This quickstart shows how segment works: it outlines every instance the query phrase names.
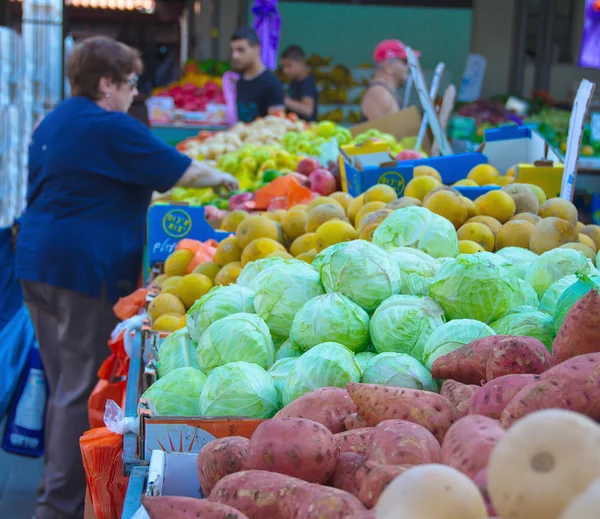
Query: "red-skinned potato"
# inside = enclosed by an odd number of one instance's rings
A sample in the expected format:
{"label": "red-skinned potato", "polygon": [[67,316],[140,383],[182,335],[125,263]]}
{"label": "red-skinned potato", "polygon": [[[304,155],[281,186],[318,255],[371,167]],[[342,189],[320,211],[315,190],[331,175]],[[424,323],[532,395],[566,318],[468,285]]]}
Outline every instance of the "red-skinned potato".
{"label": "red-skinned potato", "polygon": [[226,475],[248,469],[246,461],[249,443],[249,439],[241,437],[234,436],[214,440],[206,444],[201,450],[198,455],[198,475],[202,490],[205,496],[208,496],[216,483]]}
{"label": "red-skinned potato", "polygon": [[333,475],[328,482],[328,485],[338,489],[343,490],[357,497],[359,490],[357,483],[356,472],[364,465],[365,459],[363,455],[352,452],[342,452],[339,456],[334,474]]}
{"label": "red-skinned potato", "polygon": [[333,435],[341,453],[346,452],[352,452],[365,455],[374,429],[369,427],[354,429]]}
{"label": "red-skinned potato", "polygon": [[142,503],[146,511],[151,519],[196,519],[200,518],[205,519],[248,519],[248,517],[236,509],[229,506],[204,500],[192,498],[165,496],[158,496],[154,497],[142,496]]}

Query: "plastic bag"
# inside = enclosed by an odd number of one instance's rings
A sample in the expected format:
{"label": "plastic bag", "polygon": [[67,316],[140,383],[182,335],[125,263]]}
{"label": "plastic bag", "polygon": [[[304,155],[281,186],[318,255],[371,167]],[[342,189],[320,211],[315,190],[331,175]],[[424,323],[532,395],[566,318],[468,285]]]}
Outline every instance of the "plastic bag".
{"label": "plastic bag", "polygon": [[[291,175],[285,175],[274,180],[264,187],[256,191],[255,196],[255,205],[257,209],[267,209],[271,204],[274,199],[284,199],[287,203],[287,207],[292,207],[298,204],[306,204],[310,202],[312,198],[312,194],[311,190],[300,185],[296,179]],[[278,200],[279,204],[281,204],[281,200]]]}
{"label": "plastic bag", "polygon": [[146,289],[137,289],[137,290],[125,297],[119,299],[117,303],[114,305],[113,310],[114,314],[122,321],[137,315],[141,309],[145,307],[146,303],[146,299],[149,291]]}
{"label": "plastic bag", "polygon": [[44,420],[49,389],[43,369],[42,362],[37,343],[35,341],[29,348],[29,361],[20,378],[18,388],[10,407],[2,444],[2,448],[6,451],[18,455],[36,458],[44,455]]}
{"label": "plastic bag", "polygon": [[122,435],[129,433],[138,433],[138,426],[139,422],[137,417],[126,417],[122,408],[117,405],[113,400],[107,400],[104,415],[104,422],[107,428],[112,432]]}

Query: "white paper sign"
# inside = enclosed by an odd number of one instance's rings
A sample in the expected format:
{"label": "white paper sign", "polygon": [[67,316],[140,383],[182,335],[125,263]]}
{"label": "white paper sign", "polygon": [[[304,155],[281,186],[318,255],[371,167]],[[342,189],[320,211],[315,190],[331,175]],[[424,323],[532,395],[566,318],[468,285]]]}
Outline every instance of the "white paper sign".
{"label": "white paper sign", "polygon": [[591,139],[594,141],[600,141],[600,113],[593,113],[591,116]]}
{"label": "white paper sign", "polygon": [[464,73],[461,82],[458,99],[462,102],[473,102],[480,98],[487,64],[486,58],[478,54],[469,54],[467,60]]}
{"label": "white paper sign", "polygon": [[566,151],[565,155],[564,168],[560,197],[568,200],[572,200],[576,181],[577,165],[583,133],[584,119],[593,95],[595,88],[595,84],[589,81],[584,79],[580,85],[574,102],[570,120]]}

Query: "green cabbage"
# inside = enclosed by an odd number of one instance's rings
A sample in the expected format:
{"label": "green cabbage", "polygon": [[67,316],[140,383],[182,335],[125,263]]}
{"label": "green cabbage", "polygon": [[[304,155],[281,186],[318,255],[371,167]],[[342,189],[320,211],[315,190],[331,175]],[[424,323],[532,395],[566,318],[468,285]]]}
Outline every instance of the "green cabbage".
{"label": "green cabbage", "polygon": [[553,317],[555,313],[556,307],[558,300],[565,290],[570,287],[573,283],[577,282],[578,278],[575,274],[566,276],[553,283],[544,294],[539,305],[539,310],[544,312]]}
{"label": "green cabbage", "polygon": [[438,302],[444,310],[448,320],[459,319],[472,319],[488,323],[492,322],[505,315],[512,307],[518,287],[517,277],[504,267],[505,261],[491,253],[482,252],[477,254],[461,254],[454,260],[445,263],[439,267],[430,289],[430,296]]}
{"label": "green cabbage", "polygon": [[161,344],[159,349],[155,361],[158,377],[162,378],[170,372],[179,368],[188,367],[200,369],[196,353],[196,345],[190,337],[187,329],[183,328],[168,335]]}
{"label": "green cabbage", "polygon": [[255,293],[254,306],[257,314],[264,320],[271,331],[272,335],[286,338],[290,336],[290,329],[295,316],[305,303],[317,296],[324,294],[323,288],[320,282],[319,274],[305,262],[298,261],[293,264],[277,264],[264,270],[257,275],[252,282],[251,287]]}
{"label": "green cabbage", "polygon": [[366,383],[409,388],[434,392],[438,392],[438,385],[432,377],[428,369],[417,360],[409,355],[401,353],[390,353],[382,353],[371,359],[363,373],[362,382]]}
{"label": "green cabbage", "polygon": [[289,260],[276,256],[269,258],[265,258],[250,262],[245,265],[237,279],[236,284],[249,288],[250,288],[254,279],[259,273],[268,268],[278,264],[283,264]]}
{"label": "green cabbage", "polygon": [[411,206],[405,208],[397,209],[382,222],[375,231],[373,237],[373,243],[388,251],[397,247],[413,247],[425,252],[434,258],[449,257],[456,257],[459,251],[457,234],[455,228],[447,219],[432,212],[422,207]]}
{"label": "green cabbage", "polygon": [[515,295],[513,302],[513,305],[520,306],[528,306],[532,307],[537,308],[539,304],[539,299],[537,294],[533,288],[528,283],[518,277],[516,280],[517,281]]}
{"label": "green cabbage", "polygon": [[530,250],[518,247],[506,247],[496,252],[497,255],[505,259],[512,264],[512,269],[516,276],[524,280],[526,273],[530,266],[539,256]]}
{"label": "green cabbage", "polygon": [[305,303],[294,319],[291,329],[290,336],[292,348],[302,352],[307,351],[313,347],[324,342],[337,342],[356,352],[364,350],[368,344],[369,336],[369,316],[363,309],[346,296],[338,293],[334,293],[316,297]]}
{"label": "green cabbage", "polygon": [[246,362],[234,362],[216,368],[208,377],[199,398],[200,415],[205,416],[234,416],[261,419],[271,418],[277,411],[279,407],[276,389],[271,375],[258,365]]}
{"label": "green cabbage", "polygon": [[400,285],[400,273],[398,268],[383,250],[367,241],[360,240],[341,243],[330,253],[325,253],[320,272],[323,284],[327,293],[339,292],[345,295],[368,312],[374,311],[380,303],[392,295],[398,293]]}
{"label": "green cabbage", "polygon": [[194,304],[188,311],[186,320],[190,335],[195,342],[199,342],[200,338],[204,332],[211,324],[220,319],[229,315],[237,313],[254,313],[254,293],[248,288],[236,284],[232,284],[227,286],[216,286],[194,303]]}
{"label": "green cabbage", "polygon": [[537,258],[531,265],[527,272],[525,280],[533,287],[541,298],[551,285],[566,276],[577,273],[586,275],[593,274],[595,269],[589,260],[579,251],[568,249],[563,249],[557,248],[544,253]]}
{"label": "green cabbage", "polygon": [[534,307],[519,307],[512,310],[504,317],[496,321],[489,326],[499,335],[524,336],[529,336],[540,340],[550,351],[555,337],[552,317],[538,310]]}
{"label": "green cabbage", "polygon": [[555,332],[558,333],[568,313],[574,305],[592,289],[600,290],[600,277],[578,276],[578,280],[567,288],[563,293],[558,300],[553,318]]}
{"label": "green cabbage", "polygon": [[287,380],[289,373],[296,362],[298,358],[282,358],[284,359],[277,360],[268,371],[272,378],[277,392],[279,406],[282,406],[282,392]]}
{"label": "green cabbage", "polygon": [[444,311],[441,306],[429,297],[424,297],[405,295],[394,295],[384,301],[375,312],[372,317],[369,328],[372,342],[377,352],[381,353],[385,352],[402,353],[408,354],[421,361],[423,357],[423,348],[433,331],[444,324]]}
{"label": "green cabbage", "polygon": [[291,341],[289,338],[277,349],[276,356],[276,360],[280,360],[286,358],[294,357],[298,357],[302,354],[293,348],[292,349]]}
{"label": "green cabbage", "polygon": [[360,382],[361,374],[359,367],[352,352],[340,344],[332,342],[328,342],[316,346],[298,358],[290,372],[283,390],[282,399],[284,405],[288,404],[299,397],[316,389],[324,387],[344,387],[350,382]]}
{"label": "green cabbage", "polygon": [[432,281],[438,266],[437,262],[429,255],[417,249],[406,247],[399,247],[389,251],[390,258],[396,263],[400,270],[401,278],[400,294],[411,295],[427,295]]}
{"label": "green cabbage", "polygon": [[359,353],[355,355],[355,359],[360,369],[361,373],[363,373],[370,360],[376,356],[377,356],[377,353],[364,351]]}
{"label": "green cabbage", "polygon": [[199,364],[202,370],[208,373],[219,366],[233,362],[242,361],[254,363],[267,370],[275,361],[275,350],[269,330],[264,321],[255,314],[243,313],[238,313],[223,318],[211,324],[201,338],[196,350]]}
{"label": "green cabbage", "polygon": [[434,331],[425,345],[424,350],[424,363],[429,370],[434,361],[438,358],[479,338],[490,336],[496,334],[492,328],[482,322],[470,319],[458,319],[446,323]]}
{"label": "green cabbage", "polygon": [[173,370],[150,386],[140,397],[149,401],[150,406],[158,415],[171,416],[196,416],[200,415],[199,402],[199,397],[207,381],[207,376],[198,369],[190,367],[184,367]]}

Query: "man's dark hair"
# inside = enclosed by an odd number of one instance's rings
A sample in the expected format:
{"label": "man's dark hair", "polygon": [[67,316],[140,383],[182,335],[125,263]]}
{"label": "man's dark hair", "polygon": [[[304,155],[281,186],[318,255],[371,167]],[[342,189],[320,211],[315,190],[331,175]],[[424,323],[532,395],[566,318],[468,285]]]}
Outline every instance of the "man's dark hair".
{"label": "man's dark hair", "polygon": [[247,40],[251,46],[260,46],[260,41],[258,37],[256,32],[252,29],[248,28],[238,28],[233,34],[230,41]]}
{"label": "man's dark hair", "polygon": [[296,45],[292,45],[285,49],[282,55],[282,59],[289,59],[295,61],[305,61],[305,54],[302,48]]}

